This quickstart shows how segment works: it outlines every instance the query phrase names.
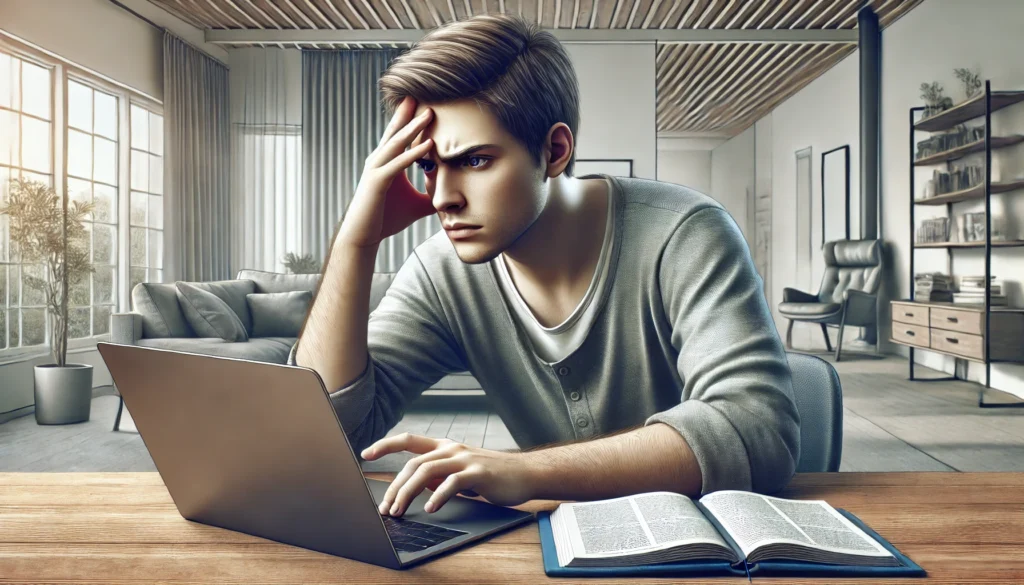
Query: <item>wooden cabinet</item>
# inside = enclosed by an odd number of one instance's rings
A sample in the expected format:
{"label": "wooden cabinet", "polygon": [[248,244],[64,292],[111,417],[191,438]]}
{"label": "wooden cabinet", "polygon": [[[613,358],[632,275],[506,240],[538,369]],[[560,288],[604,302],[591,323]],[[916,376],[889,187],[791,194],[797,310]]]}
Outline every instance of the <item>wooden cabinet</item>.
{"label": "wooden cabinet", "polygon": [[[982,363],[986,363],[985,348],[985,312],[982,306],[935,302],[891,301],[891,342],[937,352]],[[1024,309],[1011,309],[992,307],[990,321],[990,361],[1024,361]]]}

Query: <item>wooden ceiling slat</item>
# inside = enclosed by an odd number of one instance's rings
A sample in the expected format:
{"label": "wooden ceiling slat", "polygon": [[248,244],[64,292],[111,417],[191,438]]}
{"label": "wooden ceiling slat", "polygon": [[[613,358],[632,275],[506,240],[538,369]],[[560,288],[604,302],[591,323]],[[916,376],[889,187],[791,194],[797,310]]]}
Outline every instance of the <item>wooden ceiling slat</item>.
{"label": "wooden ceiling slat", "polygon": [[823,9],[812,19],[807,22],[804,28],[812,29],[819,28],[819,24],[824,22],[842,8],[842,6],[849,0],[831,0],[831,3],[823,3],[822,5]]}
{"label": "wooden ceiling slat", "polygon": [[772,4],[768,2],[757,2],[758,9],[750,15],[747,19],[743,21],[739,28],[744,29],[757,28],[755,25],[760,22],[763,17],[765,9],[771,6]]}
{"label": "wooden ceiling slat", "polygon": [[697,0],[671,0],[669,8],[659,25],[660,30],[667,28],[672,29],[677,28],[677,24],[685,12],[686,11],[680,12],[680,10],[689,3],[695,2]]}
{"label": "wooden ceiling slat", "polygon": [[207,24],[199,19],[188,10],[184,10],[173,2],[173,0],[158,0],[162,8],[179,18],[200,29],[207,28]]}
{"label": "wooden ceiling slat", "polygon": [[719,99],[724,91],[733,92],[737,86],[738,78],[761,66],[765,60],[772,52],[772,45],[766,43],[757,45],[748,45],[748,51],[744,54],[737,54],[736,63],[741,65],[733,69],[731,73],[727,73],[725,78],[717,80],[717,85],[698,101],[693,103],[690,107],[698,110]]}
{"label": "wooden ceiling slat", "polygon": [[233,11],[241,15],[248,21],[254,25],[257,29],[264,30],[268,27],[274,27],[273,20],[261,15],[261,18],[266,18],[266,20],[257,20],[258,11],[253,9],[252,3],[246,4],[243,3],[244,0],[225,0],[227,4],[231,7]]}
{"label": "wooden ceiling slat", "polygon": [[230,27],[222,20],[216,14],[205,2],[205,0],[179,0],[180,7],[185,10],[191,10],[207,25],[203,28],[211,28],[226,29]]}
{"label": "wooden ceiling slat", "polygon": [[[788,70],[804,56],[811,52],[812,47],[808,45],[794,45],[792,46],[784,46],[784,55],[782,60],[777,66],[770,68],[765,68],[754,73],[754,78],[751,82],[752,92],[756,92],[767,79],[771,78],[771,87],[781,87],[780,73]],[[681,127],[692,127],[701,117],[708,116],[707,112],[689,112],[680,107],[676,122]],[[742,94],[735,94],[734,102],[738,103],[751,101],[746,96],[741,98]]]}
{"label": "wooden ceiling slat", "polygon": [[545,29],[553,28],[555,13],[555,4],[556,0],[543,0],[542,5],[538,4],[538,25]]}
{"label": "wooden ceiling slat", "polygon": [[[377,24],[377,28],[384,30],[393,29],[403,29],[407,28],[398,14],[391,4],[389,0],[378,0],[376,9],[368,0],[362,0],[365,5]],[[378,8],[383,8],[390,18],[390,23],[385,22],[383,15]],[[334,0],[327,0],[330,2]]]}
{"label": "wooden ceiling slat", "polygon": [[311,18],[303,10],[299,4],[295,2],[302,2],[302,0],[282,0],[284,6],[289,8],[293,14],[298,16],[301,21],[305,24],[307,28],[316,30],[318,28]]}
{"label": "wooden ceiling slat", "polygon": [[[710,86],[714,84],[715,78],[727,67],[731,60],[730,57],[734,44],[715,44],[713,50],[713,56],[707,65],[700,67],[696,75],[685,81],[683,86],[669,93],[667,98],[682,109]],[[682,97],[676,97],[680,92],[686,92]]]}
{"label": "wooden ceiling slat", "polygon": [[713,67],[715,62],[721,58],[725,52],[724,45],[714,44],[709,44],[706,51],[696,62],[696,66],[688,69],[676,87],[666,94],[664,98],[674,103],[678,98],[681,92],[689,92],[694,91],[697,83],[705,78],[709,74]]}
{"label": "wooden ceiling slat", "polygon": [[661,19],[670,9],[674,0],[655,0],[645,16],[643,21],[640,26],[641,29],[650,29],[653,22],[657,19]]}
{"label": "wooden ceiling slat", "polygon": [[694,28],[711,28],[710,23],[714,21],[723,9],[723,4],[720,3],[725,1],[723,0],[711,0],[711,2],[700,17],[696,22]]}
{"label": "wooden ceiling slat", "polygon": [[724,29],[742,28],[742,24],[748,19],[751,14],[764,4],[763,2],[752,2],[745,0],[740,3],[739,8],[729,21],[725,22]]}
{"label": "wooden ceiling slat", "polygon": [[779,19],[778,24],[773,28],[786,29],[793,28],[796,22],[804,15],[812,11],[813,5],[822,5],[824,0],[802,0],[801,2],[795,3],[791,9]]}
{"label": "wooden ceiling slat", "polygon": [[781,14],[790,9],[798,0],[780,0],[774,3],[774,8],[763,17],[757,24],[756,29],[770,29],[774,28]]}
{"label": "wooden ceiling slat", "polygon": [[[859,5],[854,5],[850,14],[843,20],[839,26],[839,28],[846,29],[856,28],[858,21],[858,13],[860,9]],[[883,0],[870,0],[867,4],[873,8],[877,14],[877,8]]]}
{"label": "wooden ceiling slat", "polygon": [[423,27],[420,23],[421,21],[418,14],[413,10],[409,4],[408,0],[401,0],[401,3],[405,11],[406,16],[408,17],[411,23],[411,28],[416,29],[422,29]]}
{"label": "wooden ceiling slat", "polygon": [[300,28],[296,22],[281,9],[278,5],[273,2],[269,0],[263,0],[270,9],[287,23],[291,28],[296,29]]}
{"label": "wooden ceiling slat", "polygon": [[824,29],[836,29],[845,28],[840,25],[852,15],[855,16],[858,8],[856,2],[848,2],[841,6],[840,10],[820,27]]}
{"label": "wooden ceiling slat", "polygon": [[679,29],[684,29],[693,28],[693,24],[698,17],[702,14],[708,3],[708,0],[693,0],[687,7],[686,11],[677,23],[676,28]]}
{"label": "wooden ceiling slat", "polygon": [[685,76],[692,71],[692,65],[714,46],[709,44],[692,44],[690,45],[679,45],[684,47],[674,60],[667,62],[665,66],[656,71],[659,88],[659,101],[668,105],[672,102],[668,98],[668,93],[683,83]]}
{"label": "wooden ceiling slat", "polygon": [[723,61],[723,67],[710,78],[705,86],[694,86],[685,100],[676,103],[680,110],[701,109],[699,103],[707,103],[710,96],[719,92],[723,85],[727,85],[728,81],[734,74],[738,66],[749,58],[761,45],[749,44],[731,45],[725,50],[726,55]]}
{"label": "wooden ceiling slat", "polygon": [[264,28],[260,23],[254,20],[249,14],[244,11],[232,0],[222,0],[222,10],[227,14],[229,14],[242,17],[238,19],[231,18],[238,23],[238,28],[251,28],[246,24],[242,21],[246,21],[260,29]]}
{"label": "wooden ceiling slat", "polygon": [[[322,0],[317,0],[324,4],[334,19],[341,22],[341,25],[347,29],[356,30],[360,28],[369,30],[371,28],[368,22],[358,8],[351,0]],[[386,28],[380,20],[379,16],[371,7],[371,11],[376,18],[380,28]]]}
{"label": "wooden ceiling slat", "polygon": [[714,29],[720,29],[725,28],[727,24],[731,22],[735,19],[735,15],[738,14],[744,3],[743,0],[729,0],[725,7],[719,11],[719,13],[714,20],[709,23],[709,28]]}
{"label": "wooden ceiling slat", "polygon": [[320,9],[313,0],[303,0],[308,10],[312,13],[313,17],[317,24],[314,24],[314,28],[321,28],[321,23],[331,30],[337,30],[337,25],[329,19],[327,17]]}
{"label": "wooden ceiling slat", "polygon": [[[441,26],[446,22],[437,6],[435,5],[434,0],[423,0],[422,3],[427,9],[429,18],[423,20],[426,21],[432,21],[434,25],[430,25],[430,28],[436,28]],[[417,4],[420,2],[413,1]]]}
{"label": "wooden ceiling slat", "polygon": [[[642,20],[650,10],[651,6],[651,0],[633,0],[632,6],[629,12],[628,18],[626,22],[625,28],[630,29],[641,28]],[[638,15],[641,20],[638,23]]]}

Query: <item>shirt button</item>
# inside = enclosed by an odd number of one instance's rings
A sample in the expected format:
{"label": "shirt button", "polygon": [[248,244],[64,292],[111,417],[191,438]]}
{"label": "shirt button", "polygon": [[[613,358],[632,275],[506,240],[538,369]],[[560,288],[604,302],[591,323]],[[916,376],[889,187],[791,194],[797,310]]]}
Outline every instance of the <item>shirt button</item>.
{"label": "shirt button", "polygon": [[584,418],[580,418],[576,420],[578,427],[584,428],[588,426],[588,421]]}
{"label": "shirt button", "polygon": [[559,367],[558,374],[562,376],[566,376],[570,373],[570,369],[565,366]]}
{"label": "shirt button", "polygon": [[579,401],[581,397],[580,393],[578,392],[573,391],[570,395],[571,400],[575,401]]}

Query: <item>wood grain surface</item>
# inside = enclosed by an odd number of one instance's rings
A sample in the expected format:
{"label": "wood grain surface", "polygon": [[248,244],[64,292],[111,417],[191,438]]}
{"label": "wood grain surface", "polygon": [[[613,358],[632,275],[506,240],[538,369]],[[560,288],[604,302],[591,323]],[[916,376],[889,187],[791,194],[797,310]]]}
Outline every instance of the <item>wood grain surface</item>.
{"label": "wood grain surface", "polygon": [[[201,583],[535,583],[550,580],[543,573],[537,526],[535,521],[404,571],[394,571],[185,520],[178,513],[158,473],[4,473],[0,475],[0,583],[90,583],[133,584],[158,582]],[[854,513],[930,573],[927,581],[939,583],[1024,583],[1024,473],[967,473],[945,472],[798,474],[780,497],[823,500]],[[551,510],[558,502],[536,500],[519,507],[528,511]],[[746,579],[715,578],[703,581],[687,579],[687,583],[744,583]],[[668,583],[680,580],[643,578],[635,583]],[[790,582],[794,579],[755,578],[754,582]],[[632,581],[601,578],[601,584],[627,583]],[[587,583],[591,580],[556,579],[561,583]],[[387,480],[393,475],[369,473],[368,477]],[[864,583],[889,582],[872,578]],[[828,580],[832,583],[847,583],[851,580]]]}

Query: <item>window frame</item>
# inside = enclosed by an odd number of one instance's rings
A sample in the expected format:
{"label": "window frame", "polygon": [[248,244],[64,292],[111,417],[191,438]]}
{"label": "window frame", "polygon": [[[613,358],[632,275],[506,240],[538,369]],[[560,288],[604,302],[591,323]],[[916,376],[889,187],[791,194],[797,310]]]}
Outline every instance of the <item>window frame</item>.
{"label": "window frame", "polygon": [[[115,284],[114,291],[116,298],[111,309],[111,314],[130,311],[129,260],[131,141],[130,111],[133,104],[163,116],[162,102],[56,55],[21,42],[8,35],[0,34],[0,51],[51,70],[51,118],[50,122],[51,164],[50,174],[55,192],[62,197],[68,194],[68,85],[70,80],[115,96],[117,103],[117,159]],[[0,365],[49,354],[49,317],[47,313],[43,344],[39,345],[0,348]],[[96,342],[109,340],[109,325],[107,333],[68,340],[68,351],[78,351],[95,347]],[[95,306],[93,286],[90,281],[90,307]],[[17,287],[24,288],[20,272]],[[163,263],[166,267],[166,250]]]}

